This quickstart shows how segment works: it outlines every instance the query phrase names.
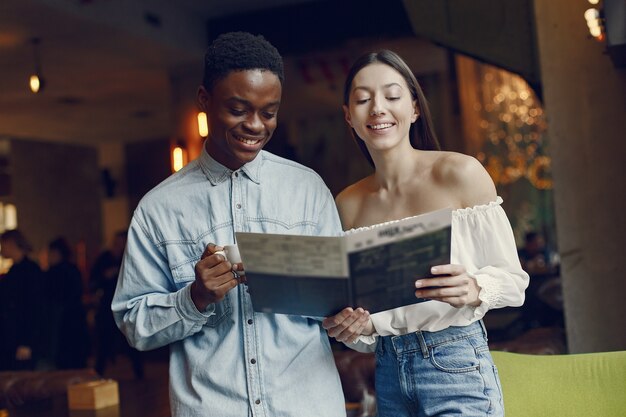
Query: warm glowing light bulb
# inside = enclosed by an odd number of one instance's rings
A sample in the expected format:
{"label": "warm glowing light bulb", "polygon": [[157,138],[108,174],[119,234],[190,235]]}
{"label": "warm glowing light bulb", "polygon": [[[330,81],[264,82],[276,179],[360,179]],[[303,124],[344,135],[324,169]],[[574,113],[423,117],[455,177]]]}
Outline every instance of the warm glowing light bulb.
{"label": "warm glowing light bulb", "polygon": [[587,21],[594,20],[599,18],[599,12],[597,9],[593,8],[590,8],[585,11],[584,16]]}
{"label": "warm glowing light bulb", "polygon": [[203,137],[207,137],[209,132],[208,131],[208,123],[207,116],[205,112],[199,112],[197,116],[198,122],[198,131],[200,136]]}
{"label": "warm glowing light bulb", "polygon": [[602,34],[601,28],[598,26],[593,26],[595,27],[590,27],[589,30],[592,36],[596,37],[600,37]]}
{"label": "warm glowing light bulb", "polygon": [[594,28],[596,28],[600,29],[600,23],[598,19],[593,19],[595,20],[591,20],[587,21],[588,26],[590,30]]}
{"label": "warm glowing light bulb", "polygon": [[183,150],[181,147],[178,146],[173,149],[172,153],[173,163],[173,168],[175,172],[176,172],[183,168],[184,165]]}
{"label": "warm glowing light bulb", "polygon": [[593,5],[595,5],[599,3],[599,0],[588,0],[589,3]]}
{"label": "warm glowing light bulb", "polygon": [[40,79],[39,79],[38,75],[35,74],[30,76],[29,85],[30,83],[30,88],[33,93],[37,93],[40,91],[41,85]]}
{"label": "warm glowing light bulb", "polygon": [[18,227],[17,214],[16,206],[12,204],[8,204],[4,206],[4,229],[9,230],[15,229]]}

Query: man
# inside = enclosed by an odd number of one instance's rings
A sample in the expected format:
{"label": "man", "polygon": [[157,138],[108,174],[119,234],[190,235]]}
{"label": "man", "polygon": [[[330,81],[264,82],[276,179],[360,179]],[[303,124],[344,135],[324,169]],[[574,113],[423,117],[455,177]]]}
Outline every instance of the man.
{"label": "man", "polygon": [[283,75],[282,59],[274,47],[261,37],[239,32],[221,35],[206,52],[204,81],[198,92],[200,106],[208,115],[211,132],[200,157],[159,185],[145,196],[134,213],[128,236],[127,248],[112,308],[117,322],[133,346],[143,350],[170,344],[170,392],[172,412],[174,417],[285,416],[302,417],[345,416],[344,399],[327,336],[318,321],[306,317],[255,313],[247,286],[238,280],[237,265],[232,265],[216,252],[221,246],[234,243],[236,231],[320,235],[335,235],[341,230],[333,198],[322,180],[310,169],[262,150],[274,131],[281,98]]}

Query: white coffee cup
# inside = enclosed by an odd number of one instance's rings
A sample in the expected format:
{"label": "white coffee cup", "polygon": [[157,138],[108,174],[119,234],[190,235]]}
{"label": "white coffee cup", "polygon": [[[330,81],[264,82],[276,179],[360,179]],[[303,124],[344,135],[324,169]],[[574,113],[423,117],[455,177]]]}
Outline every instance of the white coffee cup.
{"label": "white coffee cup", "polygon": [[236,244],[234,245],[226,245],[222,247],[225,248],[221,251],[216,251],[215,254],[220,254],[226,258],[232,264],[241,263],[241,257],[237,246]]}
{"label": "white coffee cup", "polygon": [[[242,262],[240,254],[237,245],[226,245],[222,247],[225,249],[221,251],[216,251],[215,254],[220,254],[226,258],[233,266]],[[245,271],[241,270],[237,270],[233,269],[233,273],[236,279],[240,282],[246,283],[245,275]]]}

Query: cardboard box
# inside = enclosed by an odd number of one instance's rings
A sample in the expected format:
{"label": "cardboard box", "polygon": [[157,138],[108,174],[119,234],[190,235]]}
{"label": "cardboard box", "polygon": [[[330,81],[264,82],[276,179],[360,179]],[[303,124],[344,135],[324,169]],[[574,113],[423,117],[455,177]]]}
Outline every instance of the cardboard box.
{"label": "cardboard box", "polygon": [[110,379],[104,380],[92,381],[75,384],[68,386],[68,405],[69,409],[78,410],[92,410],[99,409],[119,404],[119,394],[118,383]]}

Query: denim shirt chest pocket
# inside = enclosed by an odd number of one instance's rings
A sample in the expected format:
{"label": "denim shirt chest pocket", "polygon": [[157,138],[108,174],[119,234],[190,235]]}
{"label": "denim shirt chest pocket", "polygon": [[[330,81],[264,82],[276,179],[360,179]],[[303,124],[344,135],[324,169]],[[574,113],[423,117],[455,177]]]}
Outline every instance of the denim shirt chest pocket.
{"label": "denim shirt chest pocket", "polygon": [[[168,246],[168,256],[170,260],[170,269],[176,290],[179,290],[192,283],[195,279],[195,265],[201,259],[197,254],[203,251],[198,252],[198,245],[194,244],[186,244],[182,245]],[[209,317],[205,325],[211,327],[217,327],[225,318],[230,316],[232,311],[232,303],[228,294],[219,302],[215,303],[215,307],[214,314]]]}
{"label": "denim shirt chest pocket", "polygon": [[[307,235],[315,235],[318,226],[315,221],[302,218],[302,213],[295,209],[287,211],[283,209],[290,206],[286,204],[280,207],[284,211],[281,213],[276,213],[272,210],[259,210],[252,215],[247,216],[245,220],[245,232],[262,233],[288,234]],[[296,216],[297,212],[301,216]],[[271,208],[276,209],[276,207]]]}

